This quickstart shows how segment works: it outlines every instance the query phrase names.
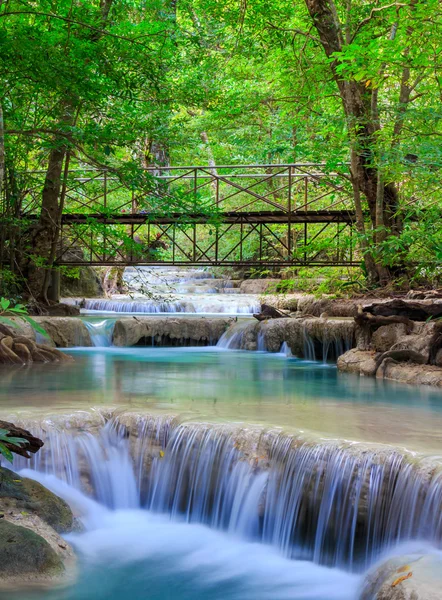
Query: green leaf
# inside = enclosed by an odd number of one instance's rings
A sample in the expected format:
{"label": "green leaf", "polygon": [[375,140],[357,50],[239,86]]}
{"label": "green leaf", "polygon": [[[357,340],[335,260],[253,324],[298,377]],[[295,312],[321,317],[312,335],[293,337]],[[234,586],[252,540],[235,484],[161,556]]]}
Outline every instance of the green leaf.
{"label": "green leaf", "polygon": [[1,308],[5,311],[9,308],[10,304],[10,301],[5,298],[2,297],[0,300],[0,304]]}
{"label": "green leaf", "polygon": [[10,462],[14,461],[13,460],[13,455],[12,453],[4,444],[0,442],[0,454],[1,454]]}
{"label": "green leaf", "polygon": [[15,327],[19,327],[19,325],[15,322],[10,319],[10,318],[0,315],[0,322],[2,322],[10,326]]}
{"label": "green leaf", "polygon": [[43,327],[32,318],[28,315],[24,315],[23,318],[25,320],[29,323],[31,324],[31,325],[34,329],[36,331],[45,337],[45,338],[50,339],[49,335]]}

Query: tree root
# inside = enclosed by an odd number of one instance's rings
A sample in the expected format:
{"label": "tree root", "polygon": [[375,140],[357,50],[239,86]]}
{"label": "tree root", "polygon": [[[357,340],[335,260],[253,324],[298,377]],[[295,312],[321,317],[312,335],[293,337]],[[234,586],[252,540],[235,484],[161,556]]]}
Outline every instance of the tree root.
{"label": "tree root", "polygon": [[57,362],[71,362],[72,358],[58,350],[35,342],[21,335],[16,335],[8,328],[0,323],[0,364],[15,364],[19,365],[30,364],[34,362],[50,363]]}
{"label": "tree root", "polygon": [[401,350],[390,350],[382,353],[376,358],[375,369],[375,375],[380,368],[383,376],[385,375],[385,369],[388,363],[411,362],[417,364],[427,364],[427,359],[423,355],[416,351],[407,349]]}

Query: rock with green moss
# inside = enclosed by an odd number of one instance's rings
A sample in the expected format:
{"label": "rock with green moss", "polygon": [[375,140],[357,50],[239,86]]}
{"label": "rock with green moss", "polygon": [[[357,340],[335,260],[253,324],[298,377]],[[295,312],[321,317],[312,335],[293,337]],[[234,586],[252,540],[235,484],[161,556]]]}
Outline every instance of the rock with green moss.
{"label": "rock with green moss", "polygon": [[64,570],[63,560],[55,551],[45,539],[30,529],[17,525],[2,519],[0,523],[0,578],[10,579],[36,576],[40,579],[44,577],[57,577],[63,574]]}
{"label": "rock with green moss", "polygon": [[22,477],[10,470],[5,468],[0,468],[0,512],[5,514],[11,511],[18,511],[35,514],[46,523],[52,527],[57,533],[65,533],[71,531],[73,523],[73,515],[68,505],[62,500],[39,483],[30,479]]}

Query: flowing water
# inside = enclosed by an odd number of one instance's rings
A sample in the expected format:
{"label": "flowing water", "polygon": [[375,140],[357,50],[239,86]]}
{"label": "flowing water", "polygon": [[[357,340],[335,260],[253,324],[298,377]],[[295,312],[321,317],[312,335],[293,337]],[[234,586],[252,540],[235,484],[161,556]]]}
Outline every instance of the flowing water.
{"label": "flowing water", "polygon": [[[7,595],[20,600],[357,600],[363,574],[385,553],[404,553],[401,544],[412,542],[429,551],[442,545],[442,396],[439,390],[338,373],[330,358],[342,352],[351,340],[337,337],[322,343],[319,363],[317,341],[304,331],[304,361],[293,355],[286,341],[272,354],[266,352],[266,335],[249,319],[242,319],[221,338],[216,348],[111,347],[114,319],[91,314],[84,320],[95,347],[68,349],[76,359],[73,363],[1,369],[0,410],[2,417],[23,424],[45,440],[45,447],[29,461],[17,458],[13,467],[36,479],[67,500],[84,525],[84,532],[66,536],[78,552],[80,563],[78,580],[64,590]],[[123,298],[97,301],[86,309],[122,312],[253,312],[260,308],[257,298],[236,294],[231,282],[210,277],[206,271],[127,271],[126,278],[136,295],[158,278],[157,292],[174,294],[170,299]],[[242,351],[250,344],[257,352]]]}
{"label": "flowing water", "polygon": [[242,294],[239,289],[233,287],[233,283],[228,279],[214,279],[210,272],[196,269],[181,269],[162,267],[139,267],[126,269],[124,277],[129,293],[125,295],[115,295],[110,299],[85,299],[73,302],[81,305],[84,314],[93,314],[98,312],[102,314],[111,313],[154,314],[160,313],[211,314],[221,314],[239,315],[256,313],[260,312],[261,304],[257,295]]}

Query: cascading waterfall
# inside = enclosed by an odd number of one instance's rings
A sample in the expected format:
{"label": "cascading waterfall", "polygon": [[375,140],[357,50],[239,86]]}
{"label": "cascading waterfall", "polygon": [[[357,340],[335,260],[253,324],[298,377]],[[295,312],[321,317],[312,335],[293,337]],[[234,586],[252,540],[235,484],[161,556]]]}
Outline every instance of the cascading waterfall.
{"label": "cascading waterfall", "polygon": [[254,321],[247,320],[242,322],[238,322],[228,328],[218,341],[216,345],[220,348],[233,350],[238,349],[247,349],[247,337],[250,333],[252,339],[256,336],[255,331],[258,324]]}
{"label": "cascading waterfall", "polygon": [[260,312],[261,306],[257,299],[242,297],[234,299],[229,294],[229,299],[209,298],[177,300],[169,301],[139,300],[119,300],[97,299],[87,299],[82,302],[82,308],[87,311],[127,313],[195,313],[251,314]]}
{"label": "cascading waterfall", "polygon": [[115,319],[105,319],[100,321],[91,321],[83,320],[84,324],[89,332],[90,336],[93,346],[98,347],[110,347],[112,344],[112,339],[113,331],[115,324]]}
{"label": "cascading waterfall", "polygon": [[307,325],[303,325],[302,331],[303,341],[303,357],[310,361],[321,360],[325,363],[330,360],[335,360],[353,347],[353,333],[339,336],[339,332],[333,332],[331,336],[323,334],[320,336],[313,336],[308,329]]}
{"label": "cascading waterfall", "polygon": [[[439,544],[442,540],[442,472],[440,464],[428,459],[418,460],[393,448],[362,446],[356,443],[328,441],[313,442],[301,437],[259,428],[204,424],[180,424],[172,417],[137,417],[131,419],[123,416],[114,417],[94,433],[79,433],[77,428],[61,431],[47,423],[42,431],[33,430],[45,440],[45,446],[31,461],[31,467],[40,472],[57,475],[78,489],[89,490],[100,502],[112,508],[131,508],[142,506],[150,511],[232,532],[251,541],[259,541],[275,546],[288,557],[312,560],[317,563],[359,571],[373,563],[382,551],[404,540],[421,539]],[[17,458],[16,467],[30,466],[24,459]]]}

